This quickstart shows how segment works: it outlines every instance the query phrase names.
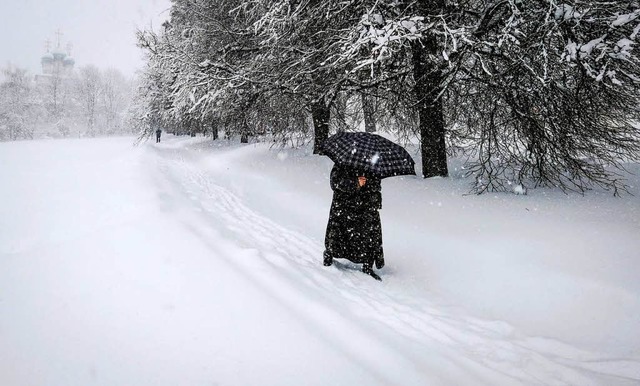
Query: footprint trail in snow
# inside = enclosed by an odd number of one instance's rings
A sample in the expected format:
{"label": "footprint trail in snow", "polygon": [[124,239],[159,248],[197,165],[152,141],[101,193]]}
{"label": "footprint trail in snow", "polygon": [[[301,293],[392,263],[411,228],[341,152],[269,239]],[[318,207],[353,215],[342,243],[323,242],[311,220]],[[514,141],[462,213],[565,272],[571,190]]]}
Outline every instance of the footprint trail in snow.
{"label": "footprint trail in snow", "polygon": [[[640,383],[640,361],[626,359],[608,358],[549,339],[523,336],[506,323],[499,321],[486,321],[452,312],[425,299],[409,296],[385,284],[381,284],[354,270],[322,267],[321,260],[323,246],[316,240],[286,228],[252,210],[239,197],[223,186],[216,184],[215,176],[200,169],[180,152],[157,149],[151,154],[157,166],[157,181],[161,190],[182,202],[192,212],[185,216],[185,223],[206,242],[209,232],[220,234],[238,247],[250,252],[251,258],[227,256],[227,263],[234,265],[248,275],[257,285],[284,304],[304,324],[391,385],[400,373],[407,384],[459,384],[462,380],[474,379],[476,384],[499,385],[631,385]],[[401,280],[390,275],[386,280]]]}

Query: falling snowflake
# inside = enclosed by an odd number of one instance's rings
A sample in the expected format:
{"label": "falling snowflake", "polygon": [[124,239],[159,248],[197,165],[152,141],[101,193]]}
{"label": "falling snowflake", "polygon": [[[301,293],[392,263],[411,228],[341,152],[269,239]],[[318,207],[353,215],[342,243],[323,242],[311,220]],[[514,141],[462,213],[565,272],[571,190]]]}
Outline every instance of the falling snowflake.
{"label": "falling snowflake", "polygon": [[370,162],[373,166],[374,165],[377,163],[380,158],[380,154],[381,153],[377,152],[371,157]]}

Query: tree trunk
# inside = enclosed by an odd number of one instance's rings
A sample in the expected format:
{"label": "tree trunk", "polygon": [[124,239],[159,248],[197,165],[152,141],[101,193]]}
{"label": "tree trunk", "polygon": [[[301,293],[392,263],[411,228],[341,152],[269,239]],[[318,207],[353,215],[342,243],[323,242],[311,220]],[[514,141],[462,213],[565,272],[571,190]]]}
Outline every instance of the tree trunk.
{"label": "tree trunk", "polygon": [[217,123],[214,121],[212,121],[211,126],[212,136],[212,140],[217,140],[219,137],[219,129]]}
{"label": "tree trunk", "polygon": [[376,123],[374,114],[375,108],[373,96],[367,96],[364,92],[361,96],[361,100],[364,119],[365,129],[366,132],[376,132]]}
{"label": "tree trunk", "polygon": [[321,150],[322,145],[328,137],[329,131],[330,109],[329,107],[325,105],[324,101],[320,101],[315,103],[311,106],[312,116],[314,127],[314,154],[323,154]]}
{"label": "tree trunk", "polygon": [[412,54],[413,72],[415,83],[414,91],[418,101],[419,125],[421,141],[422,173],[424,178],[439,176],[447,177],[448,173],[445,139],[445,133],[442,98],[437,98],[442,89],[441,84],[442,80],[440,71],[428,62],[428,56],[439,56],[437,39],[433,35],[412,43]]}
{"label": "tree trunk", "polygon": [[346,117],[347,106],[348,96],[341,92],[334,101],[333,110],[334,113],[333,120],[336,124],[336,132],[343,132],[347,128]]}

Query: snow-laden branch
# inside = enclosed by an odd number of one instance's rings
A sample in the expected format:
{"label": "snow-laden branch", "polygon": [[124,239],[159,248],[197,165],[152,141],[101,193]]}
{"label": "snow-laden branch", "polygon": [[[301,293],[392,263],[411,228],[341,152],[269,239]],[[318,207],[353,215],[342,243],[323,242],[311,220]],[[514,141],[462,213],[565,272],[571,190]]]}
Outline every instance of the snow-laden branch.
{"label": "snow-laden branch", "polygon": [[596,81],[615,86],[621,86],[626,82],[637,83],[637,75],[626,75],[631,73],[640,74],[640,61],[637,48],[637,36],[640,29],[640,23],[635,22],[640,16],[640,9],[636,9],[631,12],[623,13],[601,7],[587,7],[580,8],[565,4],[559,4],[555,12],[555,21],[559,24],[559,29],[565,32],[568,36],[561,59],[568,64],[581,66],[586,71],[587,75]]}

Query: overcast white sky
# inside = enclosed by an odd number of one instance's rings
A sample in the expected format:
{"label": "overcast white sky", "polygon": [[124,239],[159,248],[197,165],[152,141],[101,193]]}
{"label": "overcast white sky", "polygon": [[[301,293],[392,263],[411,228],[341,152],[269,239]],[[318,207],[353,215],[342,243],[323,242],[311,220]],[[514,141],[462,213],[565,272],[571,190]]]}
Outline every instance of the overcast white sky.
{"label": "overcast white sky", "polygon": [[50,39],[55,47],[56,37],[55,33],[59,28],[62,32],[61,45],[65,49],[69,41],[73,46],[71,53],[76,62],[76,67],[88,64],[94,64],[101,68],[117,68],[127,75],[133,75],[135,70],[142,67],[141,51],[136,47],[135,34],[136,28],[147,28],[152,25],[154,30],[158,30],[162,21],[168,19],[169,0],[0,0],[0,66],[4,66],[9,62],[17,66],[26,68],[33,74],[40,73],[40,59],[45,52],[45,40]]}

